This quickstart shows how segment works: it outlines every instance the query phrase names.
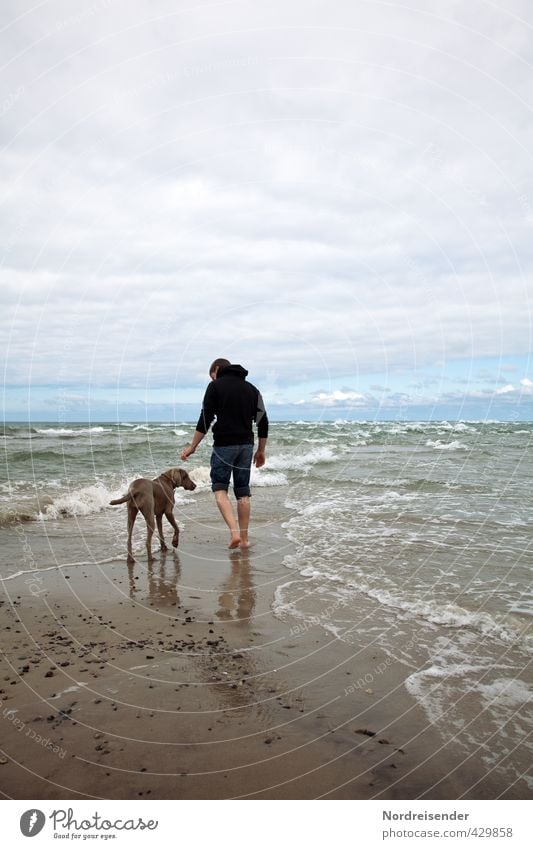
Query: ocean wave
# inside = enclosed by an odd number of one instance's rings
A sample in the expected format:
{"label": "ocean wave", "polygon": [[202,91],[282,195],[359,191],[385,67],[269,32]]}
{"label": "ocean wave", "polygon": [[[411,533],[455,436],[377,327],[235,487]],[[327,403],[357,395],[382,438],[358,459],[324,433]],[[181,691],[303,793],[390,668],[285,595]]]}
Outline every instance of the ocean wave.
{"label": "ocean wave", "polygon": [[[47,492],[46,487],[49,483],[44,484],[37,498],[33,495],[28,501],[21,500],[8,508],[4,505],[0,510],[0,528],[24,522],[55,520],[68,517],[85,516],[98,513],[110,507],[109,502],[113,499],[119,498],[126,493],[132,478],[117,483],[104,483],[100,481],[57,493],[57,481],[53,481],[56,492]],[[190,503],[192,499],[189,493],[178,487],[174,492],[176,504]]]}
{"label": "ocean wave", "polygon": [[[517,677],[498,677],[490,682],[491,675],[503,670],[514,669],[511,663],[498,663],[489,658],[472,662],[471,656],[465,652],[452,651],[444,649],[434,664],[410,674],[405,682],[406,689],[422,706],[431,722],[437,725],[445,713],[451,721],[456,708],[458,696],[463,695],[465,691],[463,682],[467,682],[469,700],[479,699],[477,708],[488,720],[489,716],[498,728],[503,729],[512,710],[514,723],[527,722],[520,732],[526,739],[531,727],[529,706],[533,700],[533,694],[529,683]],[[496,763],[503,756],[493,752]],[[486,727],[490,730],[490,724],[485,720]]]}
{"label": "ocean wave", "polygon": [[200,466],[198,467],[194,467],[188,471],[191,478],[196,485],[199,491],[210,489],[211,485],[210,474],[210,466]]}
{"label": "ocean wave", "polygon": [[[8,495],[11,502],[9,508],[5,503],[0,510],[0,527],[33,521],[46,521],[79,516],[86,516],[98,513],[109,508],[109,502],[113,499],[121,497],[127,490],[133,476],[127,480],[109,483],[100,481],[57,492],[61,483],[57,478],[50,481],[40,481],[39,493],[36,497],[36,487],[32,486],[26,497],[24,492],[16,494],[17,502],[13,502],[13,486],[9,482],[5,484],[6,500]],[[252,468],[251,482],[253,486],[260,487],[282,486],[288,483],[286,476],[282,473]],[[191,479],[196,483],[199,492],[211,490],[210,470],[208,466],[198,466],[190,470]],[[174,492],[176,504],[185,504],[194,501],[193,495],[178,487]],[[48,491],[48,486],[53,487],[53,491]]]}
{"label": "ocean wave", "polygon": [[439,440],[434,441],[432,440],[427,440],[425,444],[427,447],[431,447],[437,450],[468,450],[467,446],[457,440],[452,441],[447,443]]}
{"label": "ocean wave", "polygon": [[4,509],[0,510],[0,528],[12,526],[33,521],[37,519],[37,514],[30,509],[25,509],[21,506],[15,506],[8,509]]}
{"label": "ocean wave", "polygon": [[[129,481],[117,487],[109,488],[102,483],[86,486],[62,495],[54,499],[40,514],[38,518],[46,520],[78,516],[85,516],[96,513],[108,508],[110,500],[119,498],[127,492]],[[176,488],[174,492],[176,504],[185,504],[193,500],[184,490]]]}
{"label": "ocean wave", "polygon": [[101,459],[106,461],[106,466],[115,465],[119,458],[123,458],[125,454],[145,453],[146,447],[144,443],[134,442],[118,443],[120,449],[117,449],[117,444],[100,444],[98,448],[94,445],[83,447],[73,439],[66,441],[59,441],[55,447],[45,448],[31,448],[14,451],[9,458],[10,462],[28,463],[38,461],[51,461],[55,464],[51,468],[51,472],[57,474],[59,469],[64,469],[65,460],[72,462],[80,462],[84,464],[88,455],[94,460]]}
{"label": "ocean wave", "polygon": [[267,470],[284,471],[292,470],[299,471],[305,471],[317,464],[334,462],[338,457],[330,447],[325,446],[319,448],[313,449],[303,454],[275,454],[271,456],[267,456],[265,467]]}
{"label": "ocean wave", "polygon": [[85,435],[95,433],[111,432],[111,428],[105,428],[100,426],[74,429],[70,428],[40,428],[36,429],[36,433],[48,436],[70,437],[71,436]]}
{"label": "ocean wave", "polygon": [[515,644],[521,640],[521,636],[513,629],[495,619],[488,613],[484,612],[470,611],[452,602],[444,603],[431,600],[425,601],[410,599],[383,589],[376,589],[362,583],[353,587],[358,591],[387,607],[396,609],[409,618],[422,619],[435,625],[439,625],[456,629],[470,628],[486,636],[496,637],[507,643]]}
{"label": "ocean wave", "polygon": [[252,467],[251,480],[251,485],[254,486],[264,487],[275,486],[283,486],[288,485],[288,480],[285,474],[281,472],[270,472],[268,469],[264,470],[257,470]]}
{"label": "ocean wave", "polygon": [[38,518],[49,519],[54,519],[77,516],[84,516],[99,512],[108,506],[110,500],[121,496],[123,492],[110,492],[105,485],[98,483],[69,492],[58,497],[41,512]]}
{"label": "ocean wave", "polygon": [[[283,486],[288,484],[287,478],[283,473],[275,472],[271,472],[264,468],[259,470],[252,466],[250,482],[252,486],[260,487],[279,486]],[[210,490],[211,486],[210,470],[210,466],[201,466],[192,468],[189,472],[191,478],[197,485],[198,491],[203,491]]]}
{"label": "ocean wave", "polygon": [[[436,626],[457,631],[464,636],[471,631],[471,639],[479,640],[479,635],[530,652],[531,640],[521,629],[519,624],[505,619],[501,621],[485,611],[468,610],[453,602],[447,602],[410,598],[400,592],[373,587],[363,580],[345,580],[333,571],[328,570],[325,564],[319,569],[311,563],[304,564],[293,554],[284,556],[283,564],[292,572],[297,571],[298,577],[277,588],[273,607],[274,613],[288,613],[299,618],[306,615],[299,607],[299,602],[310,595],[317,599],[322,598],[326,581],[329,600],[335,599],[338,607],[352,604],[358,595],[366,596],[394,613],[400,620],[427,623],[431,629]],[[286,591],[289,586],[295,587],[289,595]],[[305,579],[305,592],[299,579]],[[330,624],[337,624],[334,619],[328,617]],[[293,601],[291,595],[297,596]]]}
{"label": "ocean wave", "polygon": [[46,449],[39,449],[31,450],[21,450],[13,452],[10,457],[10,461],[15,461],[42,460],[57,460],[64,461],[64,454],[62,450]]}

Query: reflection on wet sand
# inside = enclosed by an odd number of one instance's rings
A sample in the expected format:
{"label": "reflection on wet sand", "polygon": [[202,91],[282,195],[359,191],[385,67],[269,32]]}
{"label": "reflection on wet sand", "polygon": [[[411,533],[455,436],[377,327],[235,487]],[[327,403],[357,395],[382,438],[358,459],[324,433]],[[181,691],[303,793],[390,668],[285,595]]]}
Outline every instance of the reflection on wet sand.
{"label": "reflection on wet sand", "polygon": [[230,554],[231,571],[224,583],[218,600],[219,606],[216,614],[220,620],[232,620],[244,626],[249,626],[250,620],[256,601],[256,595],[251,573],[250,552],[236,551]]}
{"label": "reflection on wet sand", "polygon": [[[178,587],[181,571],[181,566],[178,554],[173,551],[171,555],[166,552],[161,552],[159,561],[149,561],[146,570],[147,580],[148,600],[171,606],[180,606],[180,599],[178,593]],[[131,599],[138,590],[137,577],[134,573],[135,564],[128,564],[129,586]]]}

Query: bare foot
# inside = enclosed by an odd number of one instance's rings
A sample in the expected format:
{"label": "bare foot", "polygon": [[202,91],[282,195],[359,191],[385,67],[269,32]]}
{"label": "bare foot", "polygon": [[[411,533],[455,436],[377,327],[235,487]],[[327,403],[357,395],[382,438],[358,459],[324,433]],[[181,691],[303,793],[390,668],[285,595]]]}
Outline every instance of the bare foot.
{"label": "bare foot", "polygon": [[228,546],[229,549],[234,549],[240,546],[241,544],[241,538],[238,532],[232,532],[232,535],[231,540]]}
{"label": "bare foot", "polygon": [[240,544],[240,548],[243,549],[249,549],[252,545],[252,543],[247,539],[243,539]]}

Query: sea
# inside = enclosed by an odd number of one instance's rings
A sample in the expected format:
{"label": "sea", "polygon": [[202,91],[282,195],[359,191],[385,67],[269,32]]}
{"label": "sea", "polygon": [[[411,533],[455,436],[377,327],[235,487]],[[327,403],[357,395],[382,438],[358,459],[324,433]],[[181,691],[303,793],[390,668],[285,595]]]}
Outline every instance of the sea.
{"label": "sea", "polygon": [[[376,645],[402,673],[403,686],[441,735],[444,743],[462,747],[466,759],[474,755],[507,786],[523,777],[533,790],[533,782],[523,765],[531,762],[533,720],[531,675],[533,598],[531,594],[533,515],[531,494],[533,423],[488,421],[392,422],[339,420],[334,422],[275,422],[271,424],[266,467],[252,472],[256,499],[267,498],[274,513],[278,504],[290,548],[286,549],[272,600],[272,613],[283,622],[321,628],[330,637],[355,647]],[[134,477],[154,477],[169,466],[180,465],[178,450],[189,441],[195,425],[185,422],[60,424],[6,423],[3,433],[4,460],[0,485],[0,534],[19,523],[63,523],[67,532],[72,519],[107,511],[109,500],[122,494]],[[205,446],[186,466],[199,488],[192,494],[177,489],[177,502],[189,503],[209,498],[209,452]],[[382,684],[388,669],[382,664],[361,674],[353,685],[371,691]],[[1,568],[4,582],[20,571],[20,564],[10,558]]]}

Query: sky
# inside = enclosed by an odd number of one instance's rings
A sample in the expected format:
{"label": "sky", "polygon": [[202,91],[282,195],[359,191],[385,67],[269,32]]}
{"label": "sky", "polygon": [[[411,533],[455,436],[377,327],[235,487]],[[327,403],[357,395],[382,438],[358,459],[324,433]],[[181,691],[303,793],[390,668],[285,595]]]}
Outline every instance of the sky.
{"label": "sky", "polygon": [[212,359],[222,356],[244,365],[263,394],[271,419],[476,419],[533,420],[532,308],[533,212],[533,7],[528,0],[387,0],[282,0],[204,3],[199,0],[3,1],[0,16],[0,182],[0,321],[3,355],[3,409],[6,420],[87,421],[196,420]]}

